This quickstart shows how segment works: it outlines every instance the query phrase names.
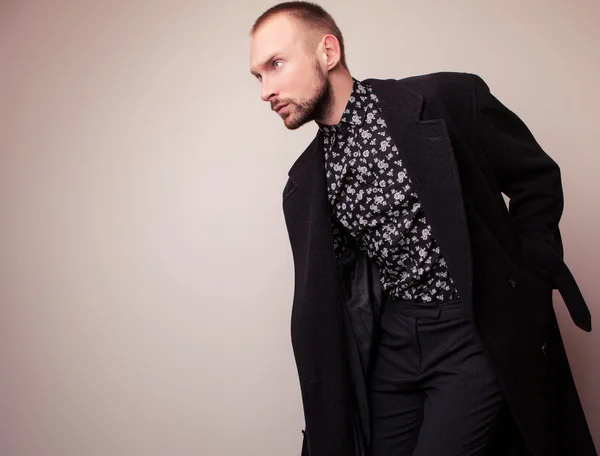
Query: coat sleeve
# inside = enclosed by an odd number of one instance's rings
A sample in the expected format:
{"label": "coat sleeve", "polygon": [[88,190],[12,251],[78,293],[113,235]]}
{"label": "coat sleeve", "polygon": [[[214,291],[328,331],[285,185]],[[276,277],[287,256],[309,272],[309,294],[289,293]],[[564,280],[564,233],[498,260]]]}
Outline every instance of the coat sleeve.
{"label": "coat sleeve", "polygon": [[523,255],[526,257],[529,240],[542,241],[551,247],[562,259],[563,253],[562,242],[558,225],[563,211],[563,194],[559,167],[542,149],[528,128],[520,118],[500,102],[490,91],[489,86],[478,76],[474,76],[474,105],[475,124],[485,153],[502,192],[509,197],[509,212],[515,230],[521,242]]}

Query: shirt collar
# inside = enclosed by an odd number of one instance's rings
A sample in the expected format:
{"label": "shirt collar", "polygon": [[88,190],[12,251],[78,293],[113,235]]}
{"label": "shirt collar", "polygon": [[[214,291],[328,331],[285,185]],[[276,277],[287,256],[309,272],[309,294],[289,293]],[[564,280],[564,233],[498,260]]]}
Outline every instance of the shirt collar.
{"label": "shirt collar", "polygon": [[331,126],[318,124],[319,128],[324,134],[329,135],[344,131],[348,128],[352,126],[358,127],[362,126],[367,110],[366,108],[369,96],[371,90],[369,86],[354,78],[353,79],[353,88],[348,100],[346,107],[338,124]]}

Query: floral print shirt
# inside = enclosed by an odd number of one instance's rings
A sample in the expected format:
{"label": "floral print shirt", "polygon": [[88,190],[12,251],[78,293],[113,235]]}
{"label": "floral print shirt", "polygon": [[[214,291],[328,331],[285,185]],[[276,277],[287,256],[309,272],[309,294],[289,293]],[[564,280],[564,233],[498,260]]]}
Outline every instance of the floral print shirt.
{"label": "floral print shirt", "polygon": [[419,302],[440,302],[456,299],[458,295],[439,247],[432,233],[425,214],[402,161],[402,151],[398,150],[391,137],[380,111],[378,98],[369,85],[354,79],[353,90],[340,123],[334,126],[319,125],[324,137],[325,159],[328,198],[331,209],[335,252],[338,257],[347,246],[348,235],[352,237],[358,245],[380,267],[382,288],[393,298]]}

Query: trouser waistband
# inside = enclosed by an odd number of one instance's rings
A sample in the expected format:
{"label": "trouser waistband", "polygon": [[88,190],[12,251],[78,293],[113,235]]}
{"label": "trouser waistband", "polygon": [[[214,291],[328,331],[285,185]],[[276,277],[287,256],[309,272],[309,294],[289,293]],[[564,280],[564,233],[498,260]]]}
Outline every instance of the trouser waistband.
{"label": "trouser waistband", "polygon": [[458,318],[467,317],[464,309],[462,300],[458,299],[438,303],[418,302],[387,298],[384,302],[384,307],[392,308],[395,312],[405,316],[416,318],[426,318],[439,319]]}

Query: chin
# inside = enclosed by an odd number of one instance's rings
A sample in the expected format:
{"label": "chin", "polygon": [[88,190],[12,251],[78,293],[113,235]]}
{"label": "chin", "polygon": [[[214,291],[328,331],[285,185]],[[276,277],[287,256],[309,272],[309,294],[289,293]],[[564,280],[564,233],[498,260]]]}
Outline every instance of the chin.
{"label": "chin", "polygon": [[290,130],[294,130],[298,128],[299,126],[294,120],[293,116],[289,115],[287,117],[283,119],[285,127]]}
{"label": "chin", "polygon": [[284,125],[290,130],[295,130],[302,126],[310,121],[310,119],[299,119],[293,115],[291,114],[284,119]]}
{"label": "chin", "polygon": [[300,126],[296,124],[287,120],[284,120],[284,124],[286,128],[290,130],[294,130],[298,128]]}
{"label": "chin", "polygon": [[285,122],[285,126],[290,130],[295,130],[305,124],[292,123],[290,122]]}

